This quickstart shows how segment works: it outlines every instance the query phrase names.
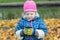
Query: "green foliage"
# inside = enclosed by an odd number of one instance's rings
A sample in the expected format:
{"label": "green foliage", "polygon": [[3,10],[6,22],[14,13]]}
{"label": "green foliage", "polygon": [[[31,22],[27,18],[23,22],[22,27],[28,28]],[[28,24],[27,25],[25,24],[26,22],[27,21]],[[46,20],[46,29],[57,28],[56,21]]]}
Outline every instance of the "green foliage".
{"label": "green foliage", "polygon": [[38,11],[41,17],[44,18],[60,18],[60,8],[58,7],[51,8],[53,7],[49,8],[47,8],[41,7],[43,8],[39,8]]}
{"label": "green foliage", "polygon": [[[6,8],[4,9],[0,9],[0,14],[2,14],[2,17],[0,19],[12,19],[17,18],[21,18],[21,13],[22,15],[23,9],[21,8]],[[50,8],[38,7],[38,12],[42,18],[60,18],[60,7],[59,7],[55,8],[57,7],[53,8],[52,7]]]}
{"label": "green foliage", "polygon": [[[0,3],[4,3],[15,2],[25,2],[27,0],[0,0]],[[34,0],[35,2],[42,1],[60,1],[60,0]]]}

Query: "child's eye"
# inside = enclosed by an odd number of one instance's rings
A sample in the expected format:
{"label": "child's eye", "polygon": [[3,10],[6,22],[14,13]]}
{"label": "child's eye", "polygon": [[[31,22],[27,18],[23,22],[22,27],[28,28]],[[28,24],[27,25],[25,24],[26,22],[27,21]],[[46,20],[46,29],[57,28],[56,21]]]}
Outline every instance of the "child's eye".
{"label": "child's eye", "polygon": [[28,15],[30,14],[25,14]]}

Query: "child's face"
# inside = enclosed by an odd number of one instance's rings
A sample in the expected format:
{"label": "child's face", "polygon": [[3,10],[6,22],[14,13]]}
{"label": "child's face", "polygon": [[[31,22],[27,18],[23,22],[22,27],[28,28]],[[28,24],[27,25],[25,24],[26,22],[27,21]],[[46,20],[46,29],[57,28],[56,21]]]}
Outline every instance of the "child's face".
{"label": "child's face", "polygon": [[35,12],[27,12],[26,11],[25,16],[28,20],[33,20],[35,18],[36,14]]}

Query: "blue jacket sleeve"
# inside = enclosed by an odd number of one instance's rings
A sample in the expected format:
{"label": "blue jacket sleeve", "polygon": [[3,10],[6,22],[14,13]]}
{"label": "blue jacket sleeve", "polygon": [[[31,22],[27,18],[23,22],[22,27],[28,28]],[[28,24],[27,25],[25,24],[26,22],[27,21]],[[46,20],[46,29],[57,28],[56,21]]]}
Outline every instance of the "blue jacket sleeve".
{"label": "blue jacket sleeve", "polygon": [[20,20],[17,25],[15,29],[15,34],[16,32],[17,31],[23,29],[23,22],[24,21]]}
{"label": "blue jacket sleeve", "polygon": [[43,30],[46,36],[47,31],[48,31],[46,26],[43,20],[41,18],[39,21],[39,28],[37,29]]}

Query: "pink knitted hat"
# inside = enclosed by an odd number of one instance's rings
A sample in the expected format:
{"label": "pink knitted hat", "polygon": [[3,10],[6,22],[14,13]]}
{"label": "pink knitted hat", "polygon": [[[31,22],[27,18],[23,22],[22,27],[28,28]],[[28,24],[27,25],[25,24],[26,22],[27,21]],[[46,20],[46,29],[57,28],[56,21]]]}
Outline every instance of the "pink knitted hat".
{"label": "pink knitted hat", "polygon": [[24,4],[23,8],[24,12],[29,11],[37,11],[36,3],[32,0],[27,0]]}

